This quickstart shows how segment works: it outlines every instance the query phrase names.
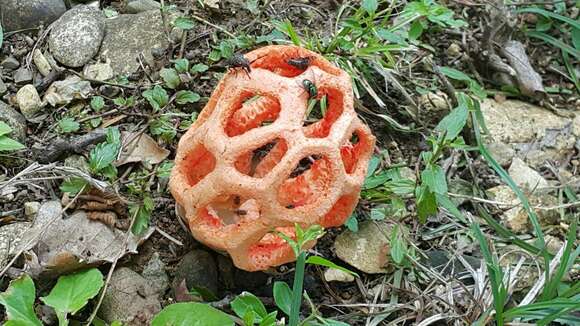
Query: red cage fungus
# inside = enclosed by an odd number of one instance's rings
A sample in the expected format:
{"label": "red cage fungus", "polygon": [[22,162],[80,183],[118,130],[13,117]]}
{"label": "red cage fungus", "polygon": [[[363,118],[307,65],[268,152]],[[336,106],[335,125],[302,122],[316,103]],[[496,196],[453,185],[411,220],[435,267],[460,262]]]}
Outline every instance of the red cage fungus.
{"label": "red cage fungus", "polygon": [[[180,140],[170,182],[171,193],[185,213],[184,217],[194,237],[210,247],[230,254],[236,266],[249,271],[262,270],[295,260],[292,250],[276,232],[293,237],[293,224],[298,223],[305,227],[316,223],[326,228],[342,225],[355,208],[375,141],[368,127],[361,122],[354,111],[351,78],[318,54],[299,47],[278,45],[263,47],[245,55],[251,63],[251,73],[236,69],[230,70],[220,82],[197,120]],[[317,99],[326,98],[326,111],[317,122],[305,123],[308,101],[313,95],[304,88],[303,80],[309,80],[317,87]],[[309,65],[299,66],[288,63],[303,58]]]}

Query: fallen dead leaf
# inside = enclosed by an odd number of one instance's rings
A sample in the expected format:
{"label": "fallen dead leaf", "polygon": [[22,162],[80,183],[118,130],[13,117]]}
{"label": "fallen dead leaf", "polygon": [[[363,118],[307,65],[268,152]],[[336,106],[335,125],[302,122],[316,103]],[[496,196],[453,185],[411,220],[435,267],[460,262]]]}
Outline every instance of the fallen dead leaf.
{"label": "fallen dead leaf", "polygon": [[150,164],[157,164],[163,161],[171,152],[159,146],[155,140],[145,133],[133,132],[122,132],[122,138],[123,148],[121,151],[119,158],[115,164],[117,166],[134,162],[147,162]]}
{"label": "fallen dead leaf", "polygon": [[26,231],[21,242],[24,245],[29,244],[24,250],[32,251],[35,255],[24,255],[28,256],[36,256],[38,260],[37,264],[29,262],[33,265],[40,265],[33,269],[39,274],[50,276],[58,275],[91,265],[93,266],[113,262],[119,254],[124,255],[137,252],[138,245],[149,237],[153,231],[152,227],[140,237],[130,235],[126,248],[124,244],[127,236],[125,232],[110,227],[100,222],[89,219],[84,211],[77,211],[68,217],[64,218],[61,204],[57,201],[49,201],[42,205],[33,226]]}

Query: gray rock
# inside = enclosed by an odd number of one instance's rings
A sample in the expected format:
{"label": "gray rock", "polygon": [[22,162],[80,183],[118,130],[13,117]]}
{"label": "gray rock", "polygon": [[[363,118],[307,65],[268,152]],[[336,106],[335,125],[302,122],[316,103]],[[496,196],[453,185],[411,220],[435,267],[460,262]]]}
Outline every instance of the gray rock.
{"label": "gray rock", "polygon": [[519,157],[533,167],[538,167],[547,159],[556,161],[565,159],[574,149],[576,138],[580,133],[576,133],[576,120],[560,116],[544,108],[528,103],[515,100],[509,100],[498,102],[488,99],[481,102],[481,110],[489,131],[489,143],[500,142],[512,147],[515,151],[515,155]]}
{"label": "gray rock", "polygon": [[87,65],[84,67],[83,74],[86,78],[92,79],[100,81],[104,81],[114,78],[114,73],[112,68],[109,63],[99,63],[91,65]]}
{"label": "gray rock", "polygon": [[68,157],[64,160],[64,165],[68,167],[73,167],[78,169],[84,172],[89,173],[90,169],[89,170],[89,165],[85,157],[81,155],[72,155]]}
{"label": "gray rock", "polygon": [[7,86],[6,85],[2,79],[0,79],[0,96],[1,96],[5,95],[8,90]]}
{"label": "gray rock", "polygon": [[[514,232],[519,233],[524,233],[531,230],[531,225],[529,217],[526,211],[521,205],[521,203],[514,192],[507,185],[501,185],[487,190],[487,192],[493,200],[502,203],[503,213],[501,217],[502,223]],[[532,206],[539,206],[548,207],[558,205],[558,199],[551,195],[540,193],[526,195]],[[550,225],[558,224],[559,216],[557,210],[546,210],[537,208],[535,211],[541,224],[545,226]]]}
{"label": "gray rock", "polygon": [[15,58],[13,56],[9,56],[0,63],[0,65],[4,70],[11,71],[16,69],[20,66],[20,62]]}
{"label": "gray rock", "polygon": [[157,294],[162,295],[169,287],[169,278],[165,270],[166,266],[161,260],[158,253],[155,252],[147,264],[143,269],[142,276],[149,281],[150,285]]}
{"label": "gray rock", "polygon": [[11,137],[21,142],[24,142],[26,138],[26,131],[27,127],[26,124],[26,120],[23,115],[18,112],[4,102],[0,101],[0,121],[4,122],[12,128]]}
{"label": "gray rock", "polygon": [[346,283],[353,282],[355,278],[354,276],[341,270],[330,268],[329,268],[324,271],[324,279],[328,282],[333,282],[333,281]]}
{"label": "gray rock", "polygon": [[31,217],[35,216],[39,210],[41,205],[39,202],[25,202],[23,206],[24,206],[24,211],[26,216]]}
{"label": "gray rock", "polygon": [[522,160],[518,158],[514,158],[508,172],[513,180],[519,187],[528,192],[536,191],[540,191],[544,188],[548,188],[548,182],[536,171],[527,166]]}
{"label": "gray rock", "polygon": [[93,57],[97,54],[105,33],[105,18],[101,11],[95,9],[89,6],[80,5],[74,8],[64,14],[59,21],[55,24],[48,40],[50,50],[55,59],[64,65],[71,67],[79,67],[84,65]]}
{"label": "gray rock", "polygon": [[149,281],[142,276],[128,268],[123,267],[114,271],[104,297],[100,308],[98,314],[104,321],[110,324],[114,321],[119,321],[128,326],[149,325],[154,315],[161,310],[161,305],[157,294],[153,289]]}
{"label": "gray rock", "polygon": [[143,12],[151,10],[159,10],[161,6],[159,2],[152,0],[133,0],[128,3],[125,9],[126,12],[130,14],[134,14]]}
{"label": "gray rock", "polygon": [[36,67],[41,74],[45,77],[49,75],[52,69],[52,68],[49,62],[42,52],[38,49],[34,49],[36,50],[33,53],[33,60]]}
{"label": "gray rock", "polygon": [[197,249],[191,251],[184,256],[177,266],[175,275],[172,287],[174,290],[178,288],[181,282],[185,279],[187,287],[190,290],[195,289],[209,291],[215,295],[218,289],[217,269],[216,262],[212,254],[206,251]]}
{"label": "gray rock", "polygon": [[335,251],[338,258],[364,272],[371,274],[388,272],[389,255],[390,251],[389,241],[387,237],[391,232],[391,226],[385,222],[365,221],[359,224],[359,229],[356,233],[346,230],[337,237],[334,244]]}
{"label": "gray rock", "polygon": [[18,104],[21,112],[26,119],[31,119],[39,112],[42,107],[42,102],[36,89],[33,85],[29,84],[24,86],[17,92],[16,97],[16,101]]}
{"label": "gray rock", "polygon": [[14,82],[18,85],[23,85],[32,82],[33,78],[33,74],[30,70],[23,67],[15,71],[13,76],[14,80]]}
{"label": "gray rock", "polygon": [[506,144],[502,142],[492,142],[486,146],[488,150],[493,157],[501,166],[505,167],[510,165],[515,154],[515,150],[511,146]]}
{"label": "gray rock", "polygon": [[75,75],[67,77],[65,80],[55,82],[48,88],[43,99],[52,106],[63,105],[67,104],[74,100],[83,99],[87,99],[93,91],[90,82],[82,79]]}
{"label": "gray rock", "polygon": [[2,21],[2,25],[7,32],[23,29],[34,28],[41,26],[47,26],[61,16],[67,10],[63,0],[2,0],[0,6]]}
{"label": "gray rock", "polygon": [[113,69],[116,75],[128,75],[135,72],[140,68],[137,59],[142,52],[146,61],[154,61],[151,53],[152,49],[166,49],[169,45],[164,29],[161,16],[159,11],[148,11],[139,14],[129,15],[121,15],[106,21],[106,34],[101,46],[100,52],[100,56],[110,62]]}
{"label": "gray rock", "polygon": [[22,235],[31,227],[31,223],[27,222],[17,222],[0,227],[0,269],[4,268],[8,262],[9,257],[11,256],[20,245],[22,239]]}

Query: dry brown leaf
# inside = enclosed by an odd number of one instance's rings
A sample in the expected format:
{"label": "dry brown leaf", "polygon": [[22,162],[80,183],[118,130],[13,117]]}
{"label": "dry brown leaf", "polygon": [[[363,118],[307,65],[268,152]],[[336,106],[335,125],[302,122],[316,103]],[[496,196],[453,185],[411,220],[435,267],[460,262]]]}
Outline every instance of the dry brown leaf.
{"label": "dry brown leaf", "polygon": [[157,164],[163,161],[170,153],[169,151],[159,146],[155,140],[145,133],[133,132],[122,132],[122,138],[123,148],[121,151],[120,156],[115,165],[118,166],[129,163],[136,162],[147,162],[150,164]]}
{"label": "dry brown leaf", "polygon": [[[84,211],[77,211],[64,219],[61,203],[57,201],[51,201],[43,204],[40,209],[35,224],[23,236],[22,244],[28,244],[32,238],[32,243],[23,249],[33,251],[36,255],[41,268],[39,273],[50,275],[57,275],[91,265],[98,265],[113,262],[119,254],[137,253],[137,246],[143,241],[149,237],[153,230],[152,227],[139,238],[131,234],[126,249],[124,245],[127,234],[119,230],[110,227],[100,222],[90,220]],[[48,222],[55,220],[52,224]]]}

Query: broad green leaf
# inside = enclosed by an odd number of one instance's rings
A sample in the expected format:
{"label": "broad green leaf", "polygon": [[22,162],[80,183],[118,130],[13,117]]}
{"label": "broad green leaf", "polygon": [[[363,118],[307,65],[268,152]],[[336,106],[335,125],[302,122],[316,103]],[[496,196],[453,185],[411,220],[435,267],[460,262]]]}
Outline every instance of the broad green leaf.
{"label": "broad green leaf", "polygon": [[443,170],[440,166],[434,164],[430,164],[422,171],[421,176],[422,185],[426,185],[430,190],[432,192],[438,194],[442,194],[447,195],[447,185],[446,178],[445,174]]}
{"label": "broad green leaf", "polygon": [[60,189],[62,192],[66,192],[69,193],[74,196],[87,187],[88,185],[87,181],[81,178],[71,178],[67,180],[66,180],[61,184]]}
{"label": "broad green leaf", "polygon": [[273,311],[264,318],[262,320],[259,324],[259,326],[275,326],[276,324],[277,311]]}
{"label": "broad green leaf", "polygon": [[439,122],[435,129],[441,132],[445,132],[445,138],[449,140],[453,140],[460,134],[464,127],[467,121],[468,115],[468,108],[465,102],[460,100],[459,106],[454,109],[446,116]]}
{"label": "broad green leaf", "polygon": [[195,25],[193,21],[190,19],[186,17],[179,17],[175,19],[173,23],[174,27],[184,30],[188,30],[194,28]]}
{"label": "broad green leaf", "polygon": [[3,151],[13,151],[23,149],[26,147],[17,141],[7,137],[8,136],[0,136],[0,152]]}
{"label": "broad green leaf", "polygon": [[189,68],[189,60],[182,58],[183,59],[178,59],[174,61],[174,66],[176,71],[180,73],[184,73],[188,72]]}
{"label": "broad green leaf", "polygon": [[358,278],[358,274],[334,263],[322,257],[318,256],[311,256],[307,258],[306,263],[307,264],[317,265],[326,267],[339,270],[354,276]]}
{"label": "broad green leaf", "polygon": [[297,241],[302,248],[306,243],[317,239],[323,235],[324,234],[324,230],[321,226],[316,224],[312,225],[302,234],[302,230],[299,225],[300,224],[295,224],[297,237]]}
{"label": "broad green leaf", "polygon": [[160,76],[164,81],[166,86],[171,89],[175,89],[180,85],[181,81],[181,80],[176,70],[174,69],[163,68],[160,72]]}
{"label": "broad green leaf", "polygon": [[150,217],[155,205],[152,199],[148,196],[146,196],[143,201],[143,205],[138,205],[134,204],[129,206],[129,213],[131,217],[135,216],[135,221],[132,228],[132,233],[136,235],[141,235],[149,226]]}
{"label": "broad green leaf", "polygon": [[0,121],[0,136],[3,136],[12,132],[12,128],[5,123],[6,122]]}
{"label": "broad green leaf", "polygon": [[356,214],[353,213],[345,223],[344,225],[352,232],[356,233],[359,229],[358,224],[358,220]]}
{"label": "broad green leaf", "polygon": [[428,217],[437,213],[437,203],[435,195],[426,185],[422,185],[417,187],[416,191],[417,214],[421,223],[425,223]]}
{"label": "broad green leaf", "polygon": [[167,142],[171,142],[176,136],[177,132],[175,128],[167,116],[163,116],[150,122],[149,128],[151,133],[156,136],[161,136],[161,138]]}
{"label": "broad green leaf", "polygon": [[59,277],[58,281],[48,296],[39,298],[46,304],[56,310],[60,325],[67,325],[66,318],[69,313],[74,314],[84,307],[88,301],[97,295],[104,284],[103,276],[97,268],[90,269]]}
{"label": "broad green leaf", "polygon": [[273,294],[275,302],[279,309],[283,311],[285,314],[290,315],[291,309],[292,295],[292,291],[287,283],[278,281],[274,283],[273,290]]}
{"label": "broad green leaf", "polygon": [[10,282],[8,289],[4,292],[0,294],[0,302],[5,308],[8,321],[3,325],[22,326],[42,326],[42,324],[35,314],[34,307],[35,296],[36,296],[34,283],[30,277],[25,274],[19,278]]}
{"label": "broad green leaf", "polygon": [[363,0],[361,4],[361,6],[366,12],[370,14],[374,14],[376,11],[378,7],[378,0]]}
{"label": "broad green leaf", "polygon": [[118,144],[100,143],[90,152],[89,157],[89,166],[92,171],[96,173],[102,170],[114,162],[117,156],[118,152]]}
{"label": "broad green leaf", "polygon": [[456,80],[463,81],[468,81],[472,79],[469,76],[462,72],[456,69],[448,67],[441,67],[439,68],[441,72],[442,73],[449,78]]}
{"label": "broad green leaf", "polygon": [[58,122],[58,126],[61,133],[69,133],[78,131],[80,128],[80,124],[72,118],[63,118]]}
{"label": "broad green leaf", "polygon": [[169,177],[174,166],[174,163],[169,161],[164,161],[166,162],[162,162],[158,167],[156,172],[158,177]]}
{"label": "broad green leaf", "polygon": [[259,322],[268,315],[267,311],[265,307],[261,301],[254,295],[248,292],[243,292],[231,302],[231,308],[240,318],[244,318],[249,312],[254,312],[257,318],[253,319]]}
{"label": "broad green leaf", "polygon": [[147,100],[152,107],[153,107],[154,111],[158,111],[162,108],[168,103],[169,99],[167,92],[161,86],[157,85],[152,89],[148,90],[142,93],[143,97]]}
{"label": "broad green leaf", "polygon": [[378,208],[372,208],[370,214],[370,218],[377,221],[384,220],[385,218],[385,213],[384,209]]}
{"label": "broad green leaf", "polygon": [[200,303],[186,302],[188,303],[178,303],[170,305],[164,308],[160,313],[156,315],[151,324],[153,326],[233,326],[234,322],[232,318],[225,313],[206,304]]}
{"label": "broad green leaf", "polygon": [[193,65],[190,70],[191,73],[199,73],[207,71],[209,69],[209,65],[208,67],[207,65],[200,63]]}
{"label": "broad green leaf", "polygon": [[189,103],[194,103],[199,101],[201,97],[200,96],[200,95],[194,92],[187,90],[182,90],[177,92],[175,96],[176,96],[175,99],[178,104],[183,105]]}
{"label": "broad green leaf", "polygon": [[399,227],[397,224],[393,229],[390,240],[391,249],[390,254],[396,264],[402,264],[406,256],[407,251],[407,247],[402,236],[399,236]]}
{"label": "broad green leaf", "polygon": [[93,96],[90,103],[91,108],[96,112],[100,112],[100,110],[104,107],[105,103],[103,97],[99,96]]}
{"label": "broad green leaf", "polygon": [[415,40],[419,38],[422,34],[424,29],[424,27],[420,20],[415,20],[411,25],[409,31],[408,30],[408,35],[411,40]]}
{"label": "broad green leaf", "polygon": [[367,178],[373,175],[380,163],[380,158],[377,156],[372,156],[369,162],[367,170],[367,174],[366,176]]}

